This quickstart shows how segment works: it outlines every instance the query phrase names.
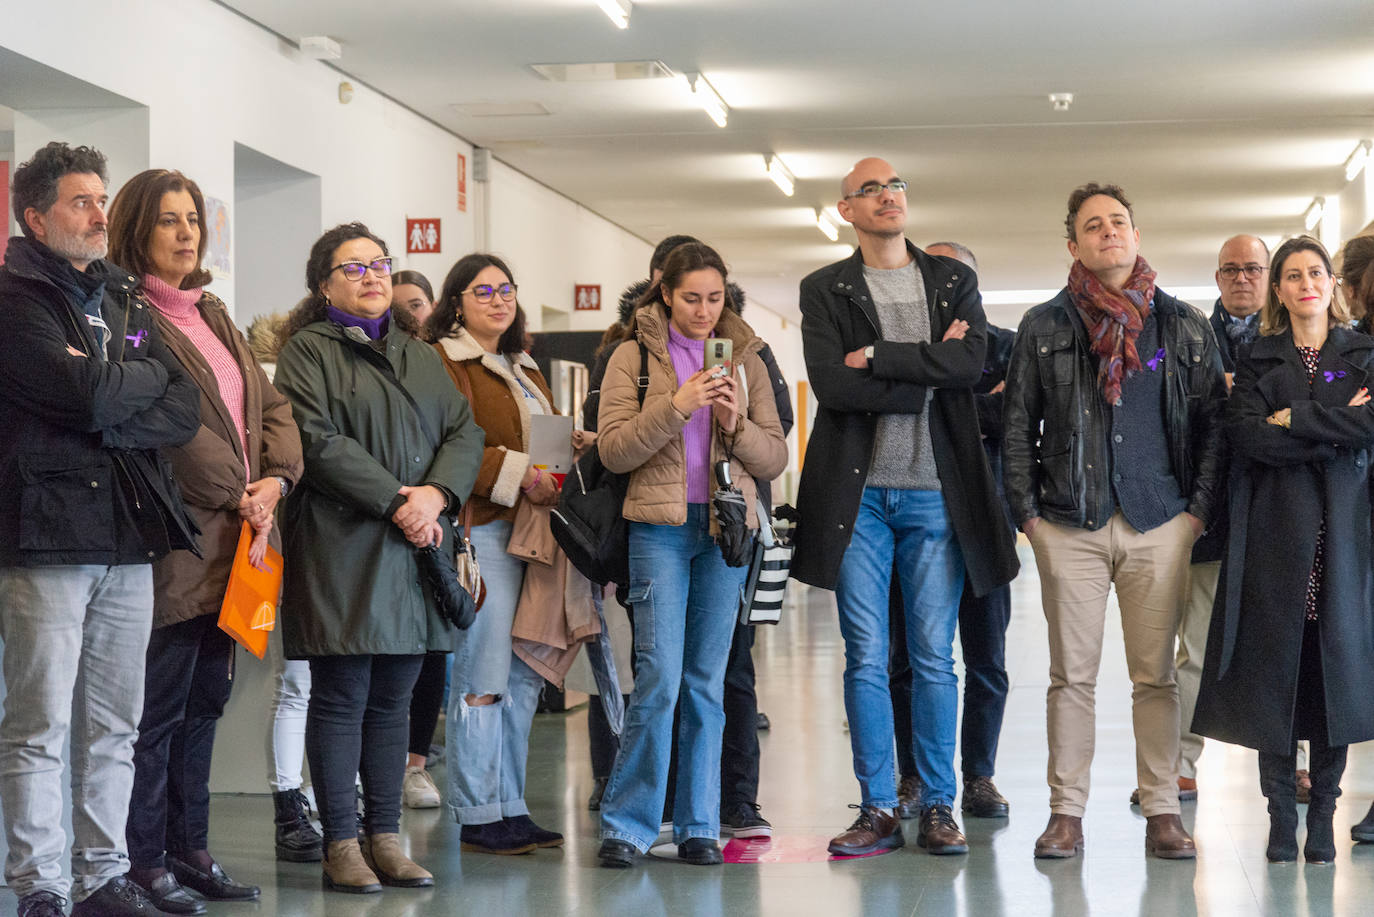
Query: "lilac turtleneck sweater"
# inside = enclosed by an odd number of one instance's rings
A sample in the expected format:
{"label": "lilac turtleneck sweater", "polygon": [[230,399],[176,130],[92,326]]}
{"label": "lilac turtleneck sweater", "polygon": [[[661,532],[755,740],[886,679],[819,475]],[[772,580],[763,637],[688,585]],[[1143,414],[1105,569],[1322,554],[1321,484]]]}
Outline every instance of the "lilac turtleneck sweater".
{"label": "lilac turtleneck sweater", "polygon": [[233,421],[240,443],[246,474],[250,474],[248,459],[248,443],[245,418],[245,396],[242,370],[236,358],[208,325],[197,306],[202,293],[202,288],[183,290],[171,286],[153,275],[145,274],[142,283],[144,293],[161,314],[188,339],[209,365],[215,378],[219,395]]}
{"label": "lilac turtleneck sweater", "polygon": [[[686,466],[687,502],[701,504],[709,502],[711,493],[710,480],[710,448],[712,409],[708,404],[694,412],[683,431]],[[688,338],[677,331],[670,321],[668,325],[668,351],[679,385],[703,367],[705,342]]]}

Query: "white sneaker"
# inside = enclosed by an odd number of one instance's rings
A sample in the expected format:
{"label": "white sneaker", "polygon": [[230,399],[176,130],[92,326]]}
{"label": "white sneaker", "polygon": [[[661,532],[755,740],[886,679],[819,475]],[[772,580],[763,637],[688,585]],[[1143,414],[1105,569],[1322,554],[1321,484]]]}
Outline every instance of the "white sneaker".
{"label": "white sneaker", "polygon": [[403,782],[403,803],[405,807],[415,809],[435,808],[441,805],[441,795],[424,766],[407,767]]}

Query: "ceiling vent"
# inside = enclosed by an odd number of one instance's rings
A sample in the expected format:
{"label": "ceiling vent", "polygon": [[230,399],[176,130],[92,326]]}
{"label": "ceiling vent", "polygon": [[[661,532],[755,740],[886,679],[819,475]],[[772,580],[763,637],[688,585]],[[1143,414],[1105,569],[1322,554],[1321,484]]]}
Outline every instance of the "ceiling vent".
{"label": "ceiling vent", "polygon": [[675,74],[660,60],[641,60],[637,61],[575,63],[550,63],[530,64],[531,69],[544,79],[556,82],[610,81],[669,78]]}
{"label": "ceiling vent", "polygon": [[505,102],[483,102],[457,103],[450,107],[457,113],[468,117],[479,118],[531,116],[549,116],[552,112],[539,102],[530,100],[517,100]]}

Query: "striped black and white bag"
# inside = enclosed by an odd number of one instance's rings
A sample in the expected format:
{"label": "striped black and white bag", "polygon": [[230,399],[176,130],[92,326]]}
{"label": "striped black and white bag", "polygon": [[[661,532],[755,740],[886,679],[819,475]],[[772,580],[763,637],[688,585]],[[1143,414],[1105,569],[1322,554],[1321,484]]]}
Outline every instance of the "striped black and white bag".
{"label": "striped black and white bag", "polygon": [[761,501],[756,506],[760,524],[748,575],[743,589],[739,621],[744,625],[779,624],[793,550],[791,527],[781,528],[776,525]]}

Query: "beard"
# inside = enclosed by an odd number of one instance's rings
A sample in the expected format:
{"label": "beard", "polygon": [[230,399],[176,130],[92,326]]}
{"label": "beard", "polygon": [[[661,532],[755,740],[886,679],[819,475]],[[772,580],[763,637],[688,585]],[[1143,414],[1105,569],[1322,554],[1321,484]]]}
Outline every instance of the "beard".
{"label": "beard", "polygon": [[108,232],[103,229],[89,231],[85,233],[68,233],[55,226],[49,226],[46,241],[48,248],[56,254],[68,260],[88,263],[106,256],[108,249]]}

